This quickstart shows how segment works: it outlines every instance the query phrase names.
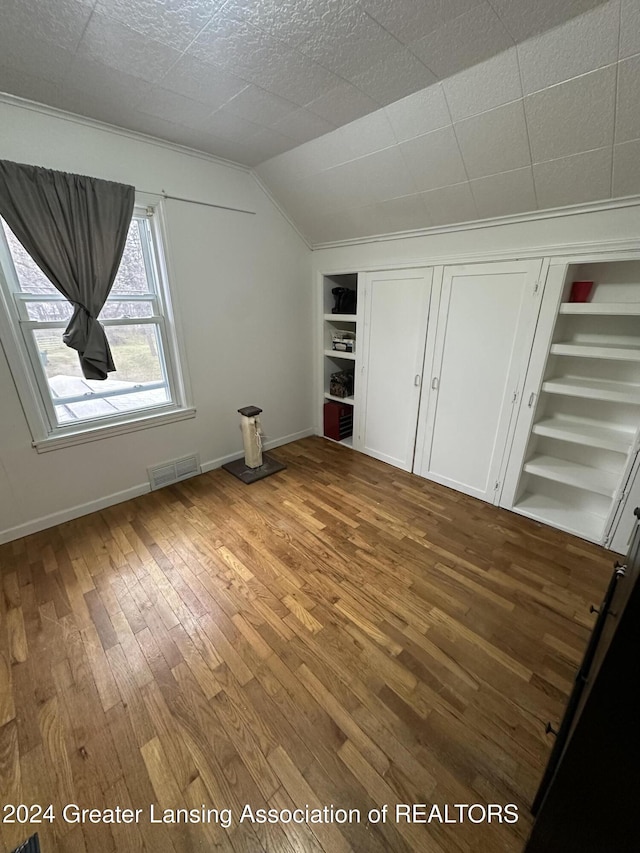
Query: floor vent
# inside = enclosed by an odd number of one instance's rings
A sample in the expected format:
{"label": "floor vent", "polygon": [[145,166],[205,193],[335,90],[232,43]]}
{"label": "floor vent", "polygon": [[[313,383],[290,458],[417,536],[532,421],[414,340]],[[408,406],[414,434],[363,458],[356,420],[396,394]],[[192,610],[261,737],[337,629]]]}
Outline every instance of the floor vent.
{"label": "floor vent", "polygon": [[199,459],[197,455],[190,456],[168,462],[153,468],[148,469],[150,484],[152,491],[176,482],[183,480],[201,473]]}

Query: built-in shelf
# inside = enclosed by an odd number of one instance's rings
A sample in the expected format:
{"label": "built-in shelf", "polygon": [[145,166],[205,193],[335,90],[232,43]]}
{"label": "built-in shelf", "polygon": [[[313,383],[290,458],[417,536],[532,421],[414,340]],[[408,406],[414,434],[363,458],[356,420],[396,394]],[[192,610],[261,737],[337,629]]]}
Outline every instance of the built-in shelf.
{"label": "built-in shelf", "polygon": [[554,416],[540,421],[533,426],[533,434],[581,445],[624,453],[628,453],[633,443],[635,436],[635,431],[625,430],[574,418],[559,416]]}
{"label": "built-in shelf", "polygon": [[542,384],[542,391],[549,393],[613,402],[636,404],[640,405],[640,385],[630,383],[608,380],[602,380],[580,377],[569,376],[549,379]]}
{"label": "built-in shelf", "polygon": [[355,361],[355,353],[351,353],[339,351],[337,351],[330,349],[324,349],[324,355],[329,357]]}
{"label": "built-in shelf", "polygon": [[546,455],[537,455],[524,464],[524,471],[532,475],[606,496],[612,498],[616,492],[620,477],[620,472],[616,473],[576,463],[568,460]]}
{"label": "built-in shelf", "polygon": [[324,395],[325,399],[338,402],[343,403],[350,405],[354,404],[354,396],[341,397],[325,392]]}
{"label": "built-in shelf", "polygon": [[561,303],[560,310],[560,314],[583,315],[600,315],[621,316],[640,315],[640,303],[607,303],[603,302],[599,303],[568,303]]}
{"label": "built-in shelf", "polygon": [[571,343],[557,343],[552,345],[550,351],[552,355],[558,355],[585,358],[606,359],[628,361],[640,361],[640,348],[632,345],[618,345],[614,346],[610,345],[605,346]]}
{"label": "built-in shelf", "polygon": [[514,506],[515,510],[525,516],[592,541],[599,542],[603,534],[606,517],[568,506],[565,502],[552,499],[548,496],[534,493],[525,493],[521,500]]}
{"label": "built-in shelf", "polygon": [[324,320],[328,321],[341,322],[345,322],[356,323],[356,314],[324,314]]}

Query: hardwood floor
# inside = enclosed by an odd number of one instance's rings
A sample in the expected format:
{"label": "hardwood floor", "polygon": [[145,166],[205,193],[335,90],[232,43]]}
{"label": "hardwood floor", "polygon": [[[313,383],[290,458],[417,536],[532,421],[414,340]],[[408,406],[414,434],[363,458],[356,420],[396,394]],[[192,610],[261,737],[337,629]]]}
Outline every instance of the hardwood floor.
{"label": "hardwood floor", "polygon": [[[613,554],[315,437],[272,452],[288,470],[247,487],[222,469],[0,547],[3,594],[0,613],[0,803],[53,805],[54,822],[0,824],[0,847],[10,851],[37,829],[44,852],[158,851],[158,853],[223,850],[237,853],[521,852],[530,825],[528,807],[552,743],[543,731],[547,720],[558,721],[594,617],[587,610],[605,591]],[[438,804],[441,819],[458,820],[454,804],[517,804],[518,823],[472,823],[483,815],[479,805],[460,823],[395,821],[396,804]],[[352,811],[352,823],[239,823],[244,805],[277,810],[326,806]],[[138,823],[79,823],[61,818],[66,803],[94,809],[141,809]],[[150,804],[158,817],[166,809],[220,809],[204,824],[150,823]],[[388,804],[387,822],[369,820],[369,811]]]}

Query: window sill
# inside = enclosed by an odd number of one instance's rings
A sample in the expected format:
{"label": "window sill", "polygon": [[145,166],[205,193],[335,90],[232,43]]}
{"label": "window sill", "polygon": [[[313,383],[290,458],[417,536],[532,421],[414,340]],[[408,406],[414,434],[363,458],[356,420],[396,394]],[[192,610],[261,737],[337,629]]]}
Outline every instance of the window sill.
{"label": "window sill", "polygon": [[73,432],[50,436],[33,442],[33,446],[39,453],[43,453],[85,443],[91,442],[145,429],[164,425],[192,418],[196,416],[196,408],[190,407],[159,414],[153,414],[136,418],[132,420],[100,426],[93,426]]}

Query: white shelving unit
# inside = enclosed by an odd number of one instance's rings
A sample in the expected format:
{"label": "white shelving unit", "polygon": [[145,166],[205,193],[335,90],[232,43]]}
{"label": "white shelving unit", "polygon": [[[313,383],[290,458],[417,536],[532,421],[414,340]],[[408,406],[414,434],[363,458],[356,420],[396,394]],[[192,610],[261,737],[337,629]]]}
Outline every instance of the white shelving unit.
{"label": "white shelving unit", "polygon": [[[640,421],[640,260],[625,260],[556,267],[549,297],[557,300],[539,336],[547,336],[535,343],[530,372],[543,376],[529,384],[521,412],[520,473],[513,473],[504,504],[524,515],[602,544],[610,543],[612,525],[624,494],[637,455]],[[589,303],[569,302],[572,283],[577,280],[593,280],[595,284]]]}
{"label": "white shelving unit", "polygon": [[[358,273],[346,273],[322,276],[321,287],[321,328],[320,337],[322,350],[320,371],[323,394],[321,401],[320,424],[324,421],[324,404],[328,401],[339,403],[350,407],[355,412],[357,393],[355,386],[356,363],[358,359],[358,321],[357,314],[334,314],[332,310],[335,302],[332,290],[337,287],[341,287],[358,292]],[[331,374],[343,370],[351,370],[354,374],[354,393],[344,398],[331,393],[330,388]],[[335,332],[348,332],[356,334],[355,349],[353,353],[334,350],[332,346],[332,339]],[[349,447],[353,447],[353,435],[348,435],[338,443]],[[325,434],[326,439],[331,437]]]}

